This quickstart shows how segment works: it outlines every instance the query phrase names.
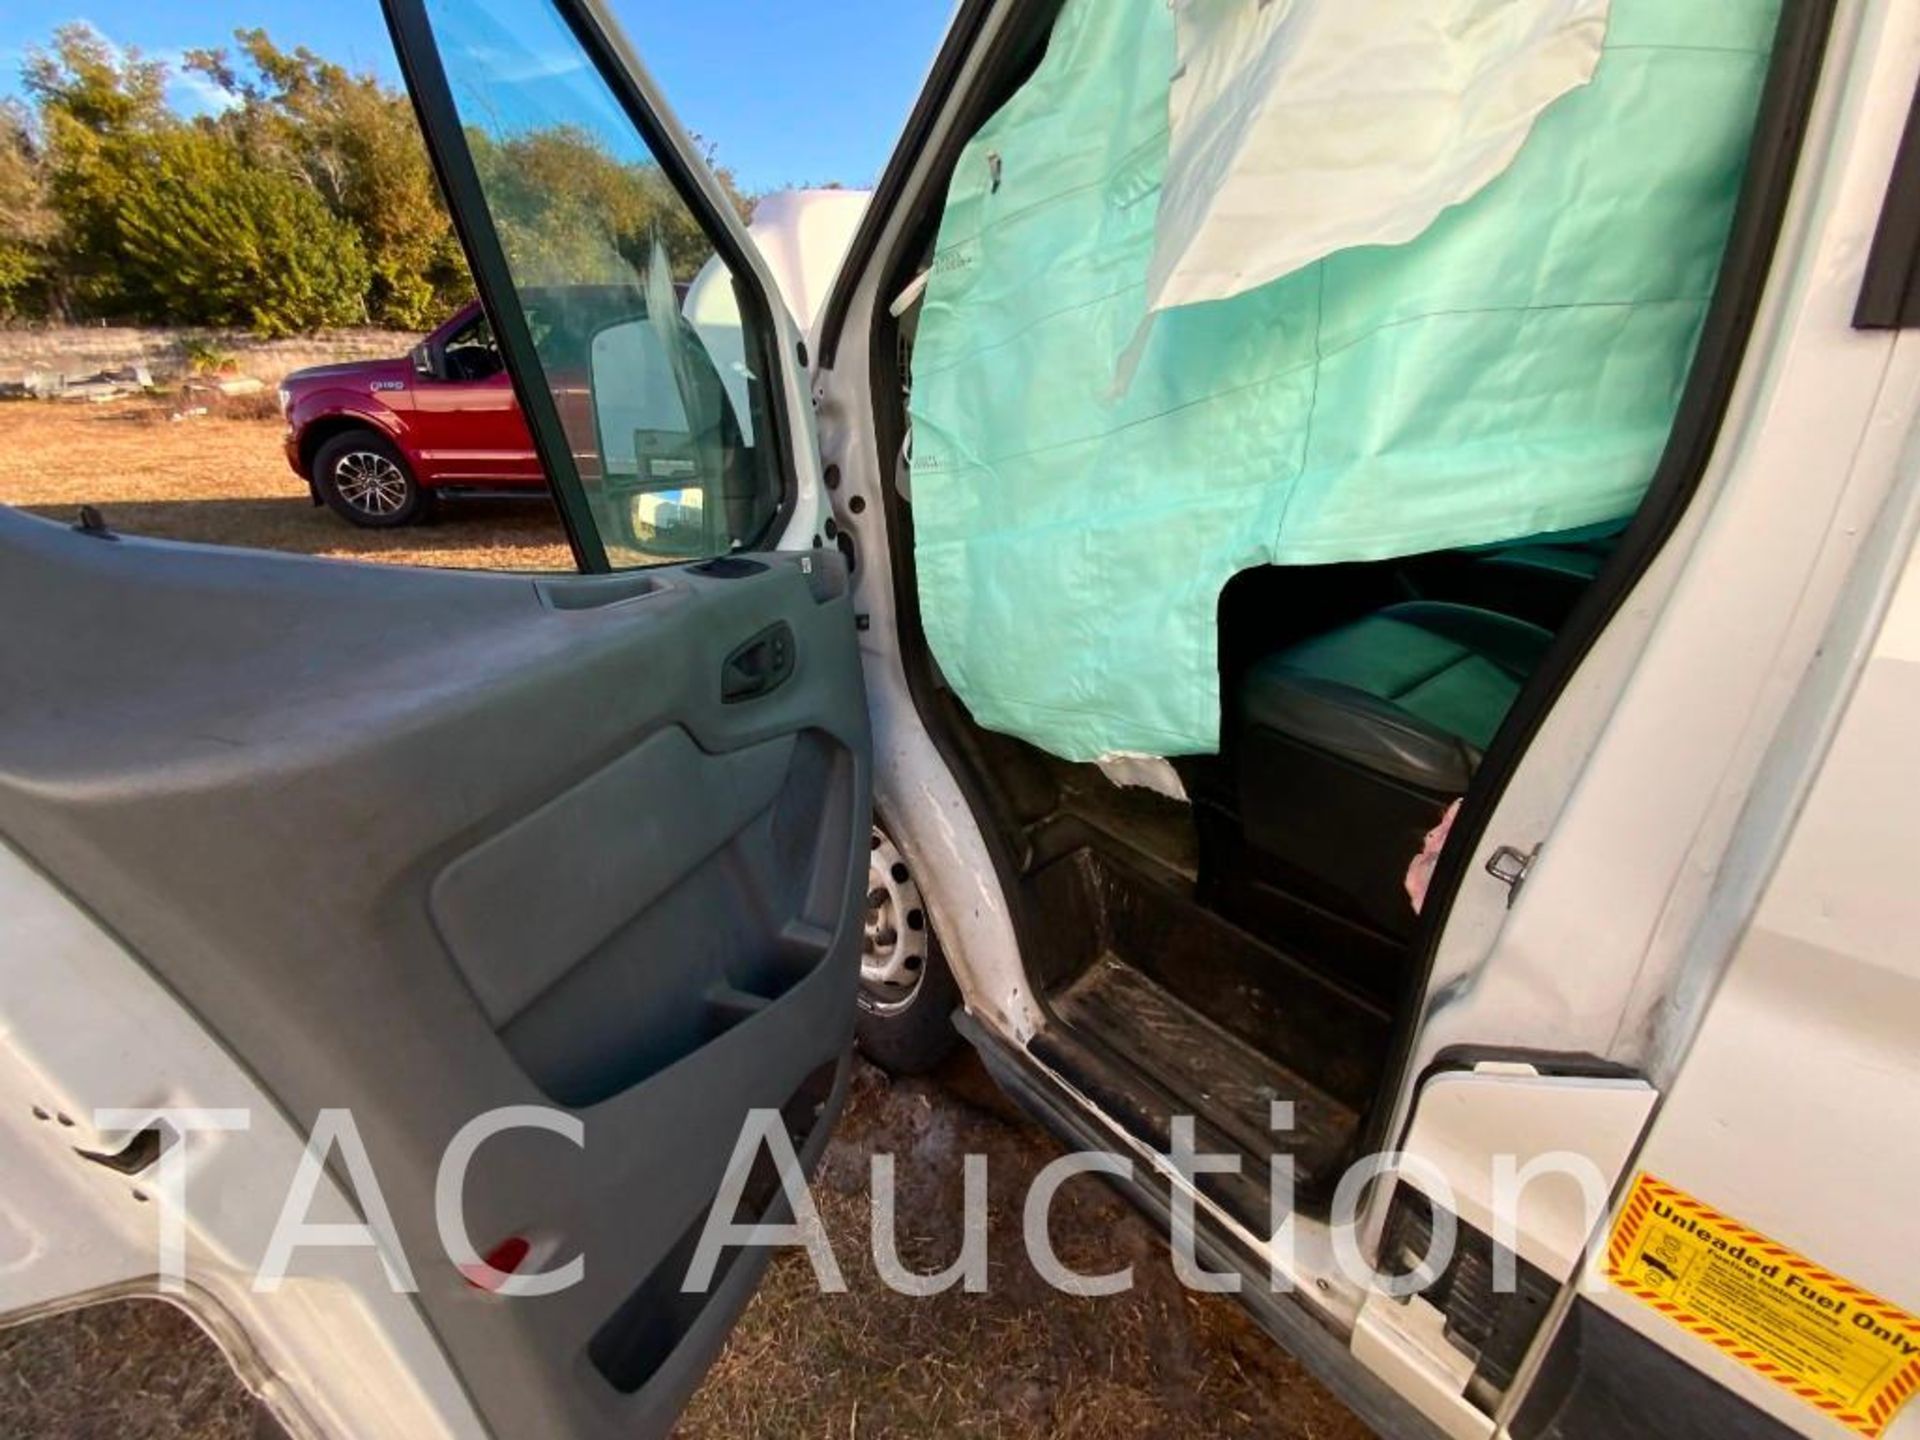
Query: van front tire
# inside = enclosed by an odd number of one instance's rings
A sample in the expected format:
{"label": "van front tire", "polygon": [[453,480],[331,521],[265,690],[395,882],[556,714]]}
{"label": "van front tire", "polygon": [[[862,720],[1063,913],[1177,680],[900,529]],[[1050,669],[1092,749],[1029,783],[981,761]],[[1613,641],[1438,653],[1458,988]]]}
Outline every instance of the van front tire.
{"label": "van front tire", "polygon": [[897,1075],[920,1075],[935,1069],[954,1050],[960,1038],[951,1021],[961,1001],[958,986],[934,935],[930,917],[907,862],[878,822],[873,826],[855,1040],[864,1055],[881,1068]]}

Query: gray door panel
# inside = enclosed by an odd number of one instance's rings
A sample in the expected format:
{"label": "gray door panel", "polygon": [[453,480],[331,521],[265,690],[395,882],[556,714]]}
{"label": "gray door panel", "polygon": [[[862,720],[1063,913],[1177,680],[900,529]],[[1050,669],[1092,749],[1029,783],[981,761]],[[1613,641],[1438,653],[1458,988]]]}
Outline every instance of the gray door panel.
{"label": "gray door panel", "polygon": [[[822,1144],[852,1026],[869,798],[869,742],[852,618],[839,556],[820,553],[617,576],[554,579],[407,570],[143,541],[105,541],[0,510],[0,832],[112,928],[306,1126],[323,1106],[352,1108],[421,1286],[421,1303],[484,1411],[505,1435],[645,1434],[668,1425],[752,1287],[750,1258],[727,1271],[712,1301],[678,1294],[685,1261],[749,1107],[784,1108],[808,1152]],[[447,1263],[433,1224],[433,1180],[445,1142],[476,1113],[504,1105],[562,1106],[585,1121],[584,1152],[553,1135],[512,1131],[484,1145],[469,1174],[466,1220],[480,1251],[513,1234],[552,1241],[555,1261],[585,1253],[585,1282],[553,1298],[480,1297]],[[791,637],[791,673],[758,697],[727,701],[722,679],[738,646],[784,623]]]}

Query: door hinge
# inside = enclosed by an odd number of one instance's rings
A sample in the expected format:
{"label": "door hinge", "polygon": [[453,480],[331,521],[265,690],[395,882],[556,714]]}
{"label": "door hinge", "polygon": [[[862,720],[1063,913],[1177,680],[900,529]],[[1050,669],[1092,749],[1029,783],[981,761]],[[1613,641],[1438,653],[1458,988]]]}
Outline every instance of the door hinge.
{"label": "door hinge", "polygon": [[1487,873],[1508,886],[1508,903],[1510,907],[1530,872],[1542,848],[1538,844],[1524,851],[1514,846],[1499,846],[1489,857],[1485,865]]}

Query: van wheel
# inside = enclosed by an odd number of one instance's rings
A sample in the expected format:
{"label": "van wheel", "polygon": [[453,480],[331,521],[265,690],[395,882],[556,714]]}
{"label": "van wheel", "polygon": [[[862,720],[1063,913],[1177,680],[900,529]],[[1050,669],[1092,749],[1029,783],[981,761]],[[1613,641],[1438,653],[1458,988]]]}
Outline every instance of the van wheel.
{"label": "van wheel", "polygon": [[326,504],[350,523],[367,528],[395,528],[422,519],[428,507],[428,492],[416,481],[396,447],[372,430],[352,430],[331,438],[321,446],[314,460],[314,479]]}
{"label": "van wheel", "polygon": [[878,822],[872,831],[856,1036],[860,1049],[871,1061],[894,1074],[909,1075],[931,1071],[952,1052],[960,1038],[950,1018],[960,1003],[959,989],[939,947],[921,893],[902,854]]}

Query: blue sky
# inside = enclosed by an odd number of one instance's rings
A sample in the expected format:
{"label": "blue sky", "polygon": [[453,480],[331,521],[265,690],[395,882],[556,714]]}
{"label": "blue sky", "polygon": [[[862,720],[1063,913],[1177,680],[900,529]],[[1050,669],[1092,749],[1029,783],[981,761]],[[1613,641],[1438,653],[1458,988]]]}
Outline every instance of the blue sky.
{"label": "blue sky", "polygon": [[[884,164],[945,27],[952,0],[622,0],[610,5],[685,124],[716,145],[718,156],[750,191],[803,183],[869,184]],[[66,20],[85,20],[111,40],[168,59],[189,48],[227,44],[235,27],[262,26],[283,47],[305,44],[326,56],[398,81],[377,0],[324,0],[291,5],[229,0],[198,0],[189,6],[142,0],[74,0],[68,5],[0,6],[0,94],[18,93],[21,56]],[[183,111],[205,107],[206,98],[190,80],[176,80],[172,98]]]}

